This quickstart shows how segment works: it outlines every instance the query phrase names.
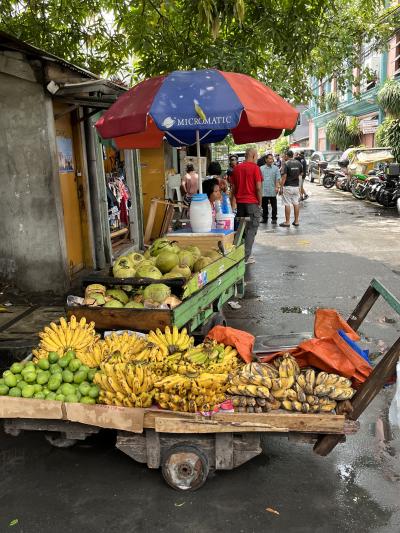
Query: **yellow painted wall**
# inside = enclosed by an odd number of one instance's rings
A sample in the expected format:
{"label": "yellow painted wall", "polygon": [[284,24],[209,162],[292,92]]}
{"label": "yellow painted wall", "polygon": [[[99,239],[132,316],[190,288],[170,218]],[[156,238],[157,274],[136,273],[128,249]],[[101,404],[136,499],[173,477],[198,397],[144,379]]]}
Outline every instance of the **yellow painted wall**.
{"label": "yellow painted wall", "polygon": [[[92,257],[90,243],[90,236],[87,211],[85,203],[85,190],[88,186],[87,181],[87,177],[83,175],[83,157],[81,135],[78,123],[73,124],[71,113],[66,113],[55,119],[56,136],[64,138],[72,139],[73,153],[73,172],[59,172],[61,190],[68,261],[69,269],[71,275],[85,267],[92,267]],[[54,112],[55,116],[61,113],[67,109],[66,105],[54,103]]]}
{"label": "yellow painted wall", "polygon": [[[144,221],[144,227],[146,227],[150,204],[152,198],[159,198],[164,199],[165,193],[165,176],[164,153],[164,147],[154,149],[140,149],[140,155],[141,175],[143,199]],[[163,219],[165,207],[159,207],[156,214],[156,217],[152,233],[152,238],[158,237]]]}

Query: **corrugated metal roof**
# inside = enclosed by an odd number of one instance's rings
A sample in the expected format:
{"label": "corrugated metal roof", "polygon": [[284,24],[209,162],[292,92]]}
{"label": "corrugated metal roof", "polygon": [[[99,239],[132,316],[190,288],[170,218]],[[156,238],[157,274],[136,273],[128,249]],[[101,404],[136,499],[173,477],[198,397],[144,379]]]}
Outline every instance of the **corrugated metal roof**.
{"label": "corrugated metal roof", "polygon": [[96,80],[101,80],[109,87],[119,92],[126,91],[127,89],[107,79],[103,79],[97,75],[85,69],[63,59],[55,55],[40,49],[5,32],[0,31],[0,49],[4,49],[14,51],[18,51],[35,58],[50,62],[56,63],[70,70],[78,73],[82,76]]}

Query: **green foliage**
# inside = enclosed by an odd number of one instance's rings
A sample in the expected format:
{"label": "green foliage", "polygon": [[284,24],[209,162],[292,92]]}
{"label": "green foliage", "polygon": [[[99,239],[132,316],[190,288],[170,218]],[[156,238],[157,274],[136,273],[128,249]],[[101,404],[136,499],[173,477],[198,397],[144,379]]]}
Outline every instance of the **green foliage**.
{"label": "green foliage", "polygon": [[340,150],[344,150],[359,143],[361,135],[358,118],[354,117],[348,117],[342,113],[340,113],[333,119],[328,122],[326,126],[326,135],[329,141],[337,146]]}
{"label": "green foliage", "polygon": [[381,147],[385,147],[389,146],[387,138],[387,134],[389,127],[393,121],[393,119],[388,117],[378,126],[378,127],[375,133],[375,142],[376,146]]}
{"label": "green foliage", "polygon": [[339,101],[338,95],[336,93],[330,92],[332,93],[328,93],[325,97],[325,101],[326,107],[328,111],[336,111],[338,107]]}
{"label": "green foliage", "polygon": [[400,118],[400,83],[395,80],[387,80],[384,84],[379,91],[377,95],[377,100],[380,107],[387,113],[392,117],[396,118]]}
{"label": "green foliage", "polygon": [[339,90],[343,90],[354,82],[353,69],[361,66],[360,46],[363,40],[369,42],[372,50],[385,47],[389,37],[398,24],[398,14],[381,19],[382,13],[387,13],[384,0],[280,0],[172,0],[140,0],[126,2],[122,0],[0,0],[0,28],[30,43],[102,75],[123,77],[130,84],[142,78],[181,69],[205,68],[210,67],[252,75],[264,82],[283,96],[295,102],[304,101],[311,96],[308,81],[310,75],[319,80],[335,74]]}
{"label": "green foliage", "polygon": [[385,136],[386,144],[391,148],[394,158],[396,162],[400,162],[400,119],[392,119],[388,125]]}
{"label": "green foliage", "polygon": [[273,151],[276,153],[281,154],[285,152],[289,147],[290,146],[288,138],[282,136],[275,141],[273,145]]}

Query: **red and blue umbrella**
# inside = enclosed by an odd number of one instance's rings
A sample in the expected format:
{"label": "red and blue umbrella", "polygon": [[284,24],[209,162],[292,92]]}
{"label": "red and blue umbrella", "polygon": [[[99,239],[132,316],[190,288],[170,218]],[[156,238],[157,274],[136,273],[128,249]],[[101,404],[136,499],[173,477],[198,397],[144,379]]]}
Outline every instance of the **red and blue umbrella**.
{"label": "red and blue umbrella", "polygon": [[297,125],[298,111],[271,89],[255,79],[243,74],[208,69],[192,71],[175,71],[165,76],[153,77],[141,82],[122,95],[104,114],[95,125],[103,138],[114,138],[118,148],[151,148],[161,146],[164,136],[172,146],[186,146],[198,143],[209,143],[221,141],[231,132],[236,144],[269,140],[279,137],[283,129],[292,130]]}

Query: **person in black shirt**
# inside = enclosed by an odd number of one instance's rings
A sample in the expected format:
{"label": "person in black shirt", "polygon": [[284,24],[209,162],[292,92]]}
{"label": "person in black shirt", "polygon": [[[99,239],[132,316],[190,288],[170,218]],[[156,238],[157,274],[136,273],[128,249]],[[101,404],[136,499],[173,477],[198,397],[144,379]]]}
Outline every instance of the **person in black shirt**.
{"label": "person in black shirt", "polygon": [[293,205],[294,215],[294,220],[292,223],[295,227],[299,227],[299,219],[300,179],[303,172],[303,167],[300,162],[293,158],[293,151],[288,149],[284,156],[284,160],[281,167],[281,184],[280,193],[285,210],[285,222],[281,223],[280,226],[285,227],[290,227],[290,206]]}
{"label": "person in black shirt", "polygon": [[300,200],[302,201],[308,198],[308,194],[305,192],[304,185],[305,180],[307,172],[307,163],[304,156],[304,151],[300,151],[295,153],[295,159],[301,163],[303,169],[302,176],[300,180]]}

